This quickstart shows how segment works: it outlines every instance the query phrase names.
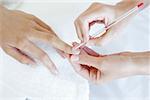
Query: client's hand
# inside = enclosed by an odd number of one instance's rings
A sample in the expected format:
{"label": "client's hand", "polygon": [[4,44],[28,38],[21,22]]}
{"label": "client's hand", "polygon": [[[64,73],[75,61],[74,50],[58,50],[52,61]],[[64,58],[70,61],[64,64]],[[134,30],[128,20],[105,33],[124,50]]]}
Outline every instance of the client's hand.
{"label": "client's hand", "polygon": [[131,53],[127,52],[115,54],[109,55],[100,55],[92,50],[86,47],[83,47],[82,46],[80,55],[72,55],[70,61],[72,65],[76,71],[78,73],[82,76],[91,81],[95,83],[103,83],[116,79],[133,75],[141,74],[139,75],[146,74],[150,74],[149,67],[148,69],[150,58],[150,54],[149,52],[139,53]]}
{"label": "client's hand", "polygon": [[[73,54],[79,53],[79,51],[73,51],[71,46],[70,46],[57,37],[57,36],[53,30],[47,25],[35,16],[25,13],[21,11],[13,10],[9,10],[5,8],[0,5],[0,45],[1,47],[6,53],[14,58],[20,62],[24,64],[30,64],[32,65],[36,63],[35,60],[36,59],[38,60],[46,66],[52,73],[56,73],[57,71],[56,67],[55,66],[51,60],[45,52],[34,44],[33,41],[40,41],[45,43],[50,44],[60,51],[62,51],[66,53]],[[30,56],[28,55],[32,55],[32,57]]]}

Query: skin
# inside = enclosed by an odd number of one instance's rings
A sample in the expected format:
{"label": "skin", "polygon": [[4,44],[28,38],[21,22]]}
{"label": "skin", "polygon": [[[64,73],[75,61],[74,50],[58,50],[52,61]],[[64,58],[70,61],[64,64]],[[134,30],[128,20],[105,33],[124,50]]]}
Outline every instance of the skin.
{"label": "skin", "polygon": [[[150,52],[124,52],[115,54],[107,55],[101,55],[92,50],[88,48],[83,46],[83,47],[79,48],[81,49],[81,53],[78,55],[72,55],[69,59],[71,63],[76,71],[78,73],[85,78],[95,83],[104,83],[117,79],[124,77],[135,75],[145,75],[150,74],[149,66],[150,58]],[[96,23],[102,23],[106,26],[115,19],[129,10],[134,7],[140,2],[144,2],[146,8],[149,4],[149,0],[123,0],[123,1],[114,6],[102,4],[100,3],[94,3],[85,11],[75,20],[75,25],[78,36],[81,41],[82,42],[86,42],[88,46],[89,45],[95,45],[102,46],[106,44],[117,35],[127,23],[136,13],[133,14],[124,20],[120,22],[106,31],[105,31],[103,35],[97,38],[91,38],[89,37],[88,33],[91,27]],[[74,47],[76,47],[80,44],[75,43]]]}
{"label": "skin", "polygon": [[35,65],[37,60],[41,62],[44,65],[54,74],[58,73],[58,71],[56,67],[52,61],[48,56],[45,51],[38,47],[32,42],[34,41],[40,41],[44,43],[52,45],[60,54],[68,53],[69,54],[77,54],[81,51],[77,50],[73,50],[71,46],[62,41],[50,27],[34,15],[28,14],[24,12],[15,10],[9,10],[0,5],[0,47],[9,55],[18,61],[24,64],[33,65]]}
{"label": "skin", "polygon": [[94,83],[99,84],[103,84],[111,81],[117,79],[130,76],[137,75],[150,75],[150,69],[149,65],[150,59],[150,52],[123,52],[115,54],[105,55],[101,55],[90,49],[86,47],[80,47],[81,51],[80,55],[72,55],[69,59],[75,71],[88,80]]}
{"label": "skin", "polygon": [[114,20],[120,16],[134,7],[139,3],[144,2],[144,7],[147,7],[149,3],[149,1],[147,0],[122,0],[124,1],[120,2],[114,6],[113,5],[109,5],[98,3],[93,3],[89,8],[79,15],[77,19],[76,19],[74,23],[78,37],[81,41],[87,43],[87,45],[91,45],[102,46],[110,42],[110,40],[115,39],[119,33],[128,23],[137,12],[129,16],[124,20],[118,23],[114,26],[113,26],[109,29],[107,31],[101,32],[104,33],[104,34],[97,38],[90,38],[89,33],[90,30],[95,23],[104,24],[106,26]]}

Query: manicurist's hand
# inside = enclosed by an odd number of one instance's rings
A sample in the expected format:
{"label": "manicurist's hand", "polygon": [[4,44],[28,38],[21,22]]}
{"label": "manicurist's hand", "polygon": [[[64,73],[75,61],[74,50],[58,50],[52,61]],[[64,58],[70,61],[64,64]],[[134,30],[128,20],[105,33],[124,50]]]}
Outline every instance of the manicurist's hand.
{"label": "manicurist's hand", "polygon": [[[30,14],[25,13],[21,11],[13,10],[9,10],[5,8],[0,5],[0,46],[6,53],[14,58],[20,62],[24,64],[30,64],[32,65],[36,63],[35,60],[36,59],[43,63],[52,73],[57,73],[57,70],[53,62],[52,61],[45,52],[34,44],[33,41],[40,41],[45,43],[50,44],[57,49],[62,52],[70,54],[75,54],[80,52],[78,51],[72,50],[72,47],[67,44],[60,39],[59,38],[51,28],[39,19],[36,17]],[[32,57],[30,56],[28,55],[32,55]]]}
{"label": "manicurist's hand", "polygon": [[132,17],[132,16],[136,14],[136,13],[133,14],[124,20],[118,23],[117,24],[106,31],[103,31],[101,36],[98,38],[91,38],[89,35],[90,29],[92,29],[93,25],[98,24],[104,24],[102,25],[106,26],[120,16],[137,5],[140,2],[142,2],[142,0],[123,0],[123,1],[113,6],[114,5],[109,5],[98,3],[94,3],[76,19],[74,23],[75,25],[76,30],[78,37],[81,41],[82,42],[88,42],[89,45],[104,45],[108,43],[111,39],[117,37],[118,33],[120,33],[123,28],[125,28],[126,25]]}

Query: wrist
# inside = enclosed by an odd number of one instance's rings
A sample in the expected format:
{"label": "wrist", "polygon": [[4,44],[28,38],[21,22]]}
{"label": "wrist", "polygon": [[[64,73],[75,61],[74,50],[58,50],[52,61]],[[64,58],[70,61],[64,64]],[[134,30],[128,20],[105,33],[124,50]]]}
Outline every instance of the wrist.
{"label": "wrist", "polygon": [[122,77],[125,77],[135,75],[137,73],[137,69],[136,69],[134,64],[133,64],[130,56],[130,52],[125,52],[117,54],[119,60],[118,61],[119,64],[121,68],[120,69],[121,74],[122,72]]}
{"label": "wrist", "polygon": [[143,69],[142,71],[140,66],[140,69],[137,65],[137,62],[135,58],[136,54],[135,54],[128,52],[121,52],[123,53],[119,53],[110,55],[104,57],[102,61],[104,62],[102,62],[103,64],[101,65],[108,66],[113,68],[115,68],[111,70],[116,70],[113,72],[118,73],[119,76],[117,77],[125,77],[139,74],[143,73]]}
{"label": "wrist", "polygon": [[149,63],[150,65],[149,61],[150,63],[150,52],[142,52],[134,53],[126,52],[128,53],[123,53],[123,55],[127,56],[128,60],[130,64],[130,68],[129,69],[131,72],[132,73],[135,75],[145,75],[150,74]]}
{"label": "wrist", "polygon": [[130,56],[131,59],[136,69],[136,74],[141,75],[150,75],[150,66],[149,68],[150,62],[150,52],[140,52],[136,53],[132,53]]}

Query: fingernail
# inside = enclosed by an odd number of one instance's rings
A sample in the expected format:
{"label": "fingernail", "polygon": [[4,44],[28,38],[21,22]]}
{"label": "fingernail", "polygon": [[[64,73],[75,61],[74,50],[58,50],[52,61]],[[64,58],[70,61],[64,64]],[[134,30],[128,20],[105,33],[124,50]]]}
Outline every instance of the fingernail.
{"label": "fingernail", "polygon": [[74,54],[78,54],[76,55],[80,54],[80,50],[78,49],[72,48],[72,53]]}
{"label": "fingernail", "polygon": [[71,58],[72,61],[79,61],[79,56],[75,55],[72,55]]}
{"label": "fingernail", "polygon": [[57,75],[59,73],[55,65],[53,64],[51,68],[51,72],[55,75]]}

